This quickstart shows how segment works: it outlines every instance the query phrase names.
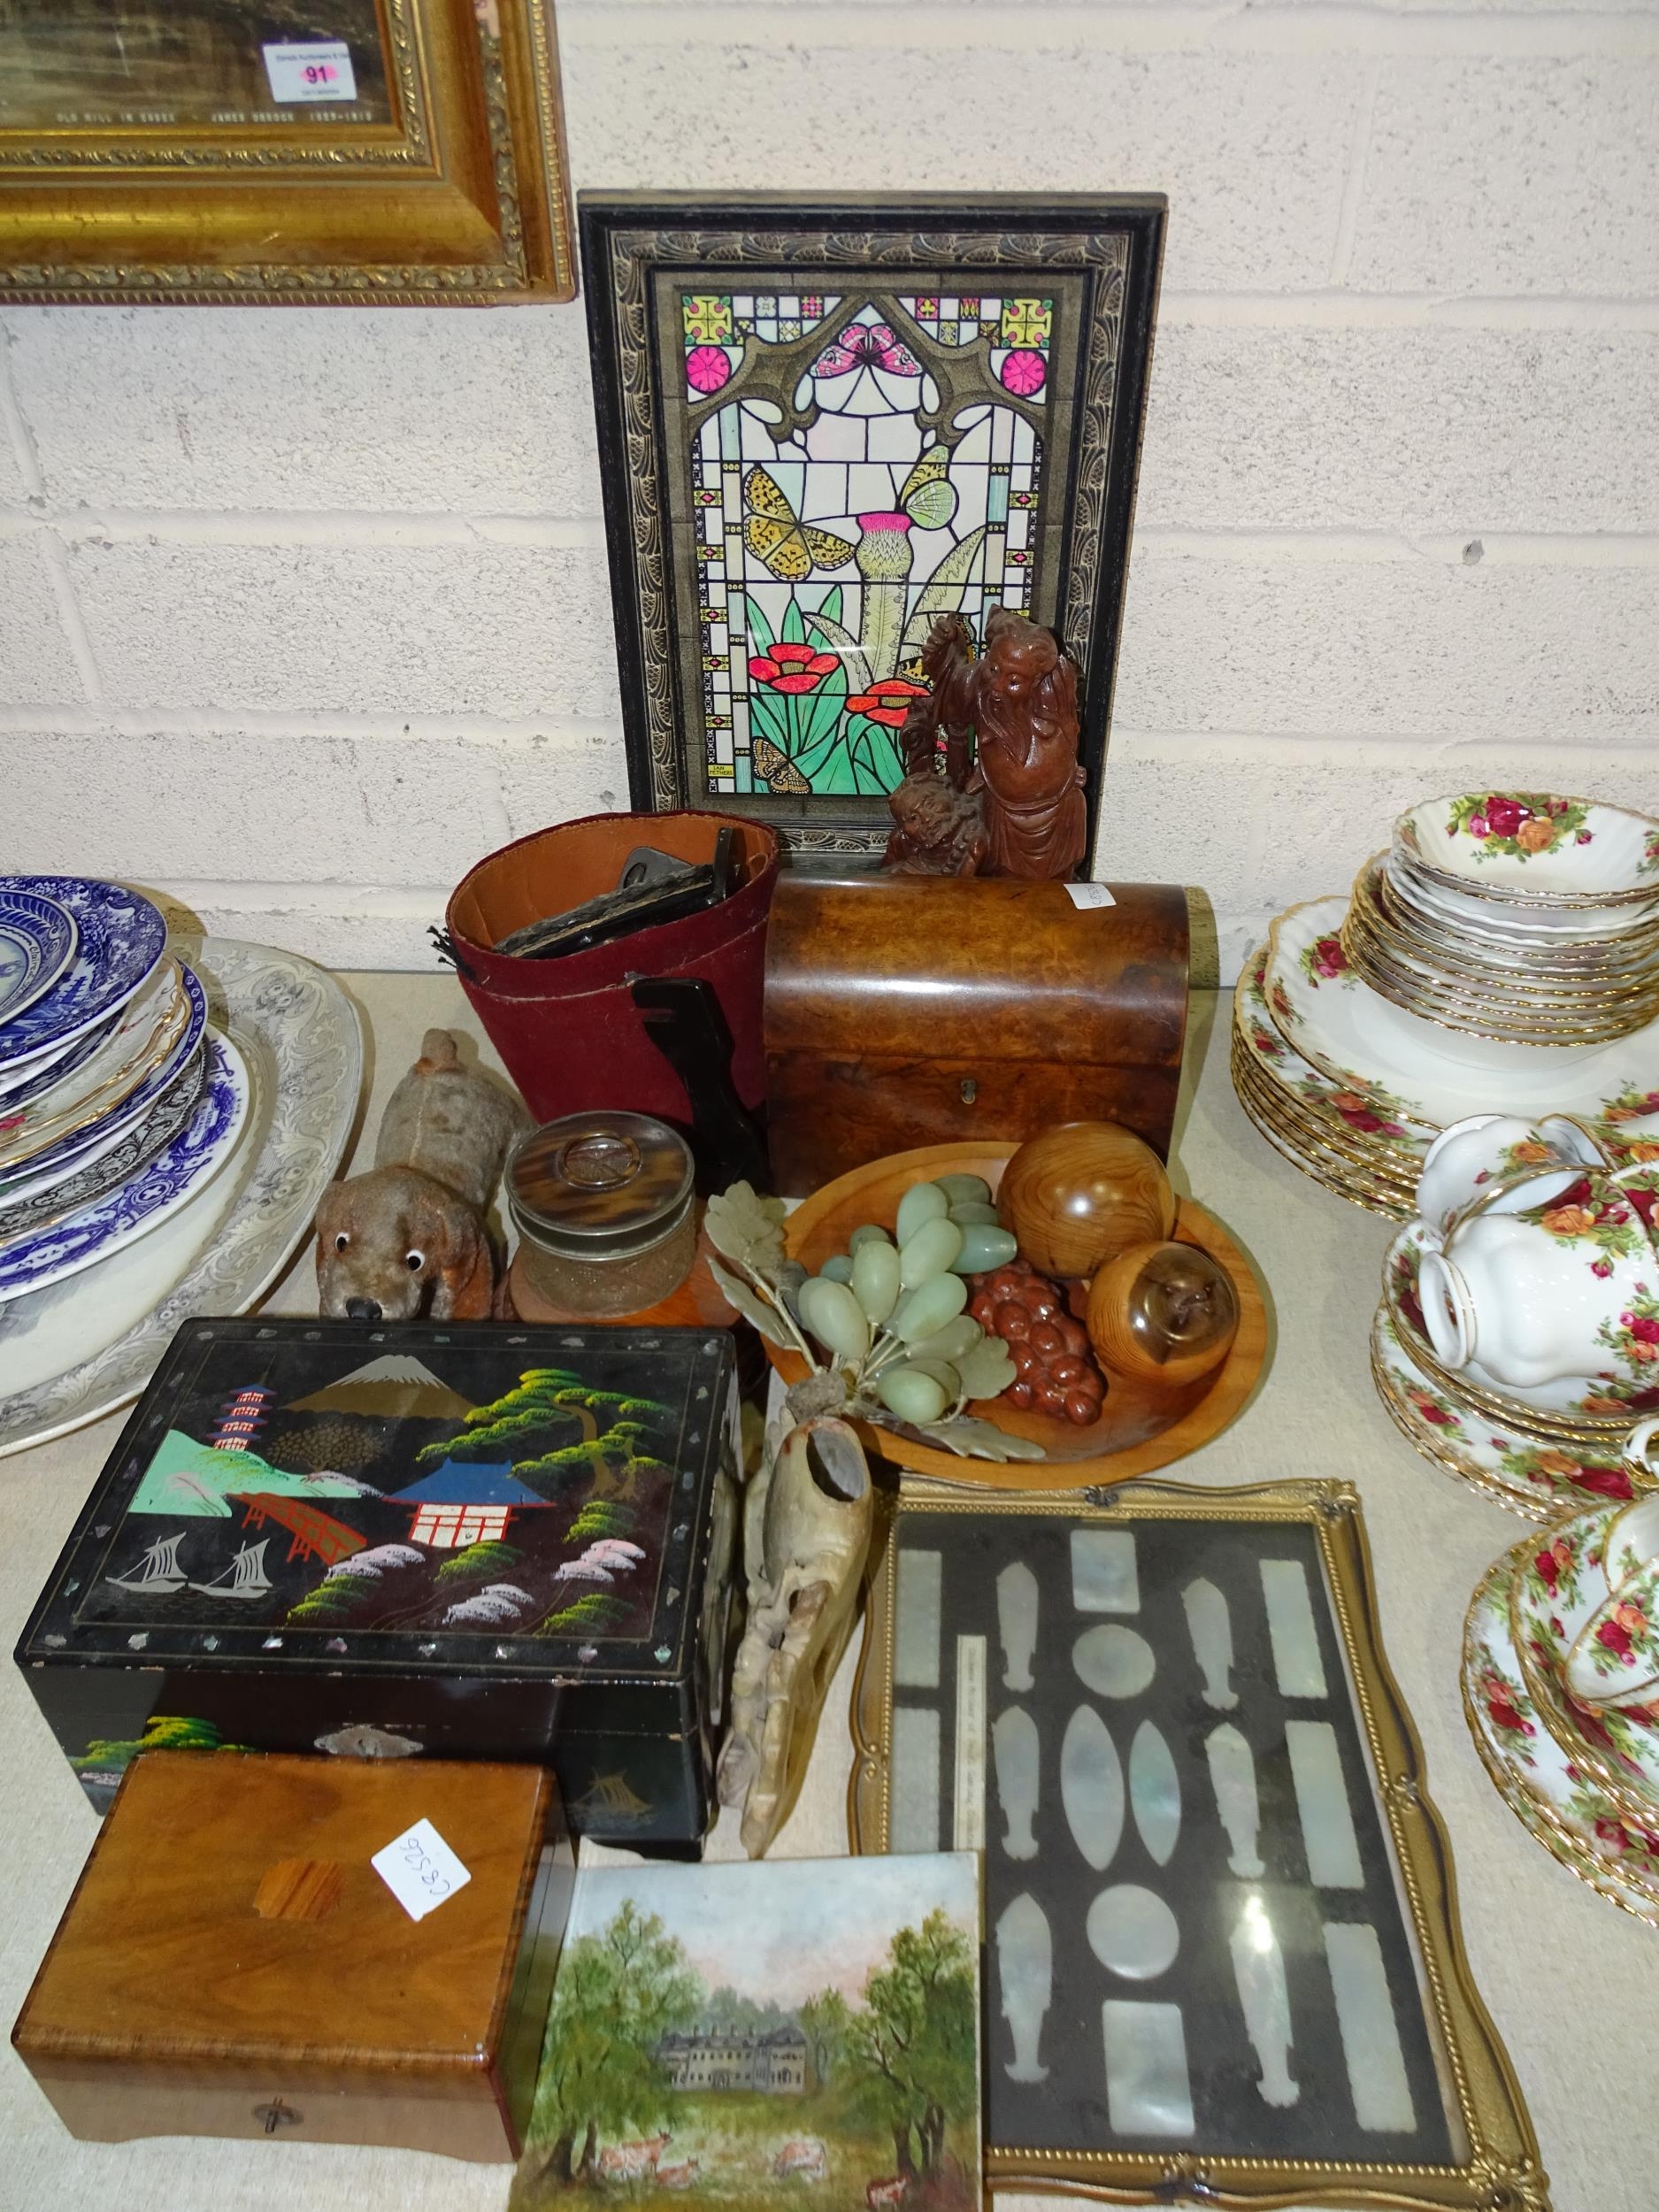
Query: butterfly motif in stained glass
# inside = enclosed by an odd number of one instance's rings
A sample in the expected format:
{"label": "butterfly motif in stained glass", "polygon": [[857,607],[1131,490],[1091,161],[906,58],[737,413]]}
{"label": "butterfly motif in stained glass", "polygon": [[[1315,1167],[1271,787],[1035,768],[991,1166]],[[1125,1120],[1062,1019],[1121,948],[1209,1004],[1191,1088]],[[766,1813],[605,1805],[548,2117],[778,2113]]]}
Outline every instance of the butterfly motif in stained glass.
{"label": "butterfly motif in stained glass", "polygon": [[877,368],[903,378],[920,377],[923,369],[911,352],[899,341],[889,326],[880,323],[870,324],[854,323],[848,325],[814,362],[810,374],[818,379],[833,379],[865,367]]}
{"label": "butterfly motif in stained glass", "polygon": [[745,543],[774,576],[789,582],[803,581],[817,568],[834,571],[853,559],[856,545],[843,537],[802,523],[786,493],[764,466],[756,464],[744,479],[745,515],[743,526]]}

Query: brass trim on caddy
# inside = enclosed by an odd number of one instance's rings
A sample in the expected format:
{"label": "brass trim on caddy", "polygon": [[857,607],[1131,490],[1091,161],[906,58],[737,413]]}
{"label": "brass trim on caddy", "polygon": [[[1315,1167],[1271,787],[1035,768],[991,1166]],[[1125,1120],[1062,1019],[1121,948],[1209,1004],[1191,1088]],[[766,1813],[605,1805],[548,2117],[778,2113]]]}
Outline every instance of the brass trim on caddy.
{"label": "brass trim on caddy", "polygon": [[1448,2106],[1469,2147],[1466,2160],[1449,2165],[1270,2160],[1187,2150],[1156,2153],[1034,2149],[985,2141],[986,2183],[1071,2193],[1110,2203],[1194,2202],[1224,2212],[1267,2212],[1293,2206],[1387,2208],[1389,2212],[1550,2212],[1547,2177],[1517,2078],[1470,1972],[1457,1918],[1455,1878],[1444,1826],[1424,1786],[1422,1746],[1381,1647],[1368,1546],[1356,1490],[1342,1481],[1288,1481],[1210,1491],[1152,1480],[1129,1483],[1101,1506],[1071,1497],[964,1498],[906,1481],[895,1500],[884,1498],[852,1708],[855,1761],[849,1786],[849,1837],[853,1852],[885,1852],[890,1811],[889,1747],[893,1700],[895,1523],[909,1508],[931,1513],[1056,1516],[1109,1525],[1142,1519],[1292,1523],[1312,1530],[1318,1550],[1417,1959]]}

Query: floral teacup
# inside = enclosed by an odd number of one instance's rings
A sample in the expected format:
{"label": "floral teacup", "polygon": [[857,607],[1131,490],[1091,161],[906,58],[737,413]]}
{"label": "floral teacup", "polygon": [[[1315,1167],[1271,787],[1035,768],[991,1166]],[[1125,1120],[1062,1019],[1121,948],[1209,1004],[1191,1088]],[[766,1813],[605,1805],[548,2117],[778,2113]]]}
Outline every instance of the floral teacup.
{"label": "floral teacup", "polygon": [[1647,1706],[1659,1686],[1659,1561],[1658,1557],[1625,1580],[1601,1601],[1577,1633],[1567,1654],[1563,1677],[1568,1692],[1579,1704],[1590,1707]]}
{"label": "floral teacup", "polygon": [[1471,1117],[1449,1125],[1437,1136],[1426,1152],[1418,1188],[1418,1211],[1425,1222],[1444,1233],[1470,1205],[1484,1200],[1483,1210],[1513,1212],[1552,1205],[1580,1180],[1586,1168],[1604,1168],[1610,1164],[1601,1144],[1577,1123],[1566,1116],[1550,1116],[1536,1121],[1494,1113]]}
{"label": "floral teacup", "polygon": [[[1659,1494],[1640,1497],[1621,1509],[1609,1529],[1601,1569],[1609,1593],[1617,1592],[1621,1584],[1640,1572],[1659,1556]],[[1659,1472],[1653,1455],[1653,1440],[1659,1432],[1659,1418],[1650,1418],[1639,1424],[1631,1432],[1622,1450],[1624,1460],[1638,1471],[1650,1476]]]}
{"label": "floral teacup", "polygon": [[1474,1360],[1499,1383],[1532,1388],[1558,1378],[1598,1376],[1628,1365],[1633,1372],[1659,1363],[1659,1261],[1641,1215],[1625,1187],[1608,1175],[1588,1175],[1553,1205],[1514,1214],[1475,1208],[1457,1219],[1440,1252],[1424,1255],[1418,1285],[1425,1324],[1440,1363],[1455,1372]]}

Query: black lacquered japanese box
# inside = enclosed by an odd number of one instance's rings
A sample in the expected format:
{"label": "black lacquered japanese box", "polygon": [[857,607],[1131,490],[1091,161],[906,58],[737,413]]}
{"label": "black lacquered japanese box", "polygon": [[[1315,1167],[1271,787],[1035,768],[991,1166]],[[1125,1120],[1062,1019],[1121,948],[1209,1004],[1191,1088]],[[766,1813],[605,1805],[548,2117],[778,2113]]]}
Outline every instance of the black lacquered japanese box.
{"label": "black lacquered japanese box", "polygon": [[182,1327],[111,1454],[31,1617],[15,1655],[46,1719],[100,1811],[138,1750],[186,1746],[528,1762],[555,1770],[572,1828],[618,1843],[694,1847],[708,1828],[726,1665],[740,1446],[731,1338],[708,1330],[195,1320]]}

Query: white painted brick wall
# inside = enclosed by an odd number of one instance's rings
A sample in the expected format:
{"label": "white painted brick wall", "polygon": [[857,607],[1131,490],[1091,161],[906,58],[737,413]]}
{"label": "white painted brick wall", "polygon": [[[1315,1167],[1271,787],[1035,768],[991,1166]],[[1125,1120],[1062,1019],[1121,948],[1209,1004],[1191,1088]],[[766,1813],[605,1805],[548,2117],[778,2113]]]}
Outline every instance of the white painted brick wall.
{"label": "white painted brick wall", "polygon": [[[1200,887],[1214,907],[1225,977],[1280,906],[1345,882],[1414,794],[1500,779],[1604,792],[1659,810],[1659,7],[1607,0],[565,0],[560,22],[575,180],[601,187],[1164,189],[1172,210],[1098,869]],[[211,922],[340,962],[421,964],[448,887],[484,850],[542,823],[626,802],[583,319],[580,307],[460,312],[12,309],[0,316],[0,866],[88,867],[150,882]]]}

